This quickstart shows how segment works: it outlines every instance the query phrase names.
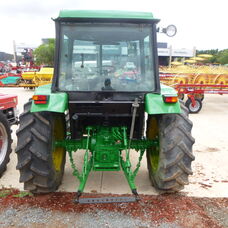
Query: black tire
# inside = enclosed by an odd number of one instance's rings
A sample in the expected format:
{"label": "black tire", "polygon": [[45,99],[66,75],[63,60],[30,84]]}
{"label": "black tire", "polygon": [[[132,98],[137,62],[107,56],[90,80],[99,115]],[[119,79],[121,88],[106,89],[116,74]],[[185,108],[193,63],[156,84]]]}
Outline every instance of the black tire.
{"label": "black tire", "polygon": [[188,118],[188,112],[187,108],[183,104],[181,101],[182,114],[168,114],[160,115],[152,116],[154,115],[149,116],[148,120],[147,129],[147,138],[152,139],[158,139],[158,146],[147,149],[147,160],[149,175],[152,185],[156,188],[160,190],[164,193],[168,193],[180,191],[185,185],[189,184],[188,176],[192,174],[191,164],[194,159],[194,156],[192,152],[192,146],[196,140],[191,136],[192,122]]}
{"label": "black tire", "polygon": [[195,99],[195,101],[196,103],[194,107],[193,108],[193,104],[192,101],[189,97],[185,103],[185,105],[188,109],[190,113],[197,113],[201,110],[202,106],[202,103],[201,99],[197,99],[199,98]]}
{"label": "black tire", "polygon": [[62,181],[64,171],[66,152],[64,148],[54,148],[53,144],[55,140],[61,140],[65,139],[66,130],[65,129],[65,116],[61,114],[46,112],[30,113],[31,101],[24,105],[24,112],[20,116],[20,126],[17,132],[18,140],[16,151],[18,158],[17,168],[20,172],[20,182],[24,183],[24,189],[36,193],[48,193],[57,190]]}
{"label": "black tire", "polygon": [[11,131],[9,123],[7,120],[7,119],[4,114],[0,111],[0,178],[4,172],[5,171],[10,160],[10,153],[12,152],[11,145],[12,144]]}

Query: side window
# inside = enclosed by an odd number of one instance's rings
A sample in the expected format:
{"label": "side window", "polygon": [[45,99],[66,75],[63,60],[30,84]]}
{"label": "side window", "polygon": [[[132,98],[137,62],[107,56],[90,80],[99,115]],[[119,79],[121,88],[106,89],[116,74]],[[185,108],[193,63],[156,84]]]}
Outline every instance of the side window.
{"label": "side window", "polygon": [[151,56],[149,52],[150,51],[149,44],[149,36],[148,36],[144,38],[144,59],[146,72],[147,70],[151,70],[151,67],[150,66],[152,61]]}
{"label": "side window", "polygon": [[144,47],[144,58],[143,63],[144,61],[145,75],[145,81],[149,86],[149,87],[153,88],[154,86],[154,81],[149,79],[151,78],[151,75],[154,79],[153,62],[153,61],[151,53],[150,53],[152,49],[152,43],[151,38],[150,36],[146,36],[144,39],[143,45]]}
{"label": "side window", "polygon": [[61,62],[60,66],[59,79],[59,87],[64,89],[64,83],[66,79],[67,70],[69,63],[70,59],[69,46],[69,40],[67,36],[65,34],[61,43],[61,50],[60,62]]}

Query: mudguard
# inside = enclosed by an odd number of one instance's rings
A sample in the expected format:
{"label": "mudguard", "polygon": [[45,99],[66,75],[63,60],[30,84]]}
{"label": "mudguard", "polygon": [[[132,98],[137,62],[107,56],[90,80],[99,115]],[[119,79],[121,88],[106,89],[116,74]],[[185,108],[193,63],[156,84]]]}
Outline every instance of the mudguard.
{"label": "mudguard", "polygon": [[37,112],[46,111],[53,112],[64,113],[68,108],[68,97],[67,93],[63,92],[58,92],[52,93],[51,90],[51,84],[46,84],[48,85],[41,86],[37,88],[34,94],[35,95],[49,95],[47,104],[34,104],[34,102],[32,102],[31,112]]}
{"label": "mudguard", "polygon": [[173,96],[177,96],[176,90],[168,86],[161,84],[161,93],[159,94],[154,94],[150,93],[146,94],[145,99],[145,112],[147,112],[149,114],[158,114],[177,113],[181,113],[181,109],[180,106],[179,101],[176,103],[165,103],[163,97],[165,96],[163,95]]}

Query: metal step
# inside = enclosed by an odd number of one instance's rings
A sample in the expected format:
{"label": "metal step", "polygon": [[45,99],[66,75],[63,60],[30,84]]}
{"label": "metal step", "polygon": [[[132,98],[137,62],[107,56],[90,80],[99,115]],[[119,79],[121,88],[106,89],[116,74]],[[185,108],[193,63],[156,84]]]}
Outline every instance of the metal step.
{"label": "metal step", "polygon": [[135,202],[139,200],[138,198],[134,197],[103,197],[101,198],[79,198],[79,201],[77,201],[81,204],[87,204],[104,203],[120,203],[131,202]]}

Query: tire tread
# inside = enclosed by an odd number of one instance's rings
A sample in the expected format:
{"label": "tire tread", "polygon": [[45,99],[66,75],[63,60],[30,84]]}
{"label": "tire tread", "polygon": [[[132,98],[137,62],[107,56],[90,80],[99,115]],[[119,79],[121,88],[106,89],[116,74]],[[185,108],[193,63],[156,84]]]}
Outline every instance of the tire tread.
{"label": "tire tread", "polygon": [[52,127],[53,125],[53,119],[56,114],[46,112],[32,113],[30,111],[31,105],[31,101],[30,101],[24,105],[24,112],[20,116],[20,126],[17,132],[18,140],[16,151],[18,158],[17,168],[20,172],[20,182],[24,183],[24,189],[30,191],[34,193],[46,193],[55,191],[61,183],[64,169],[64,163],[63,168],[57,176],[52,165],[51,155],[50,155]]}
{"label": "tire tread", "polygon": [[[149,160],[148,161],[149,177],[150,175],[151,182],[155,187],[164,192],[175,192],[179,191],[185,187],[183,186],[189,184],[188,177],[190,175],[192,175],[191,163],[195,158],[192,152],[192,146],[196,140],[191,136],[192,125],[192,121],[188,117],[188,109],[184,105],[184,104],[181,100],[180,102],[182,113],[180,114],[166,114],[161,116],[157,119],[160,127],[159,126],[160,149],[159,162],[157,170],[153,173]],[[146,158],[149,159],[149,154]]]}

